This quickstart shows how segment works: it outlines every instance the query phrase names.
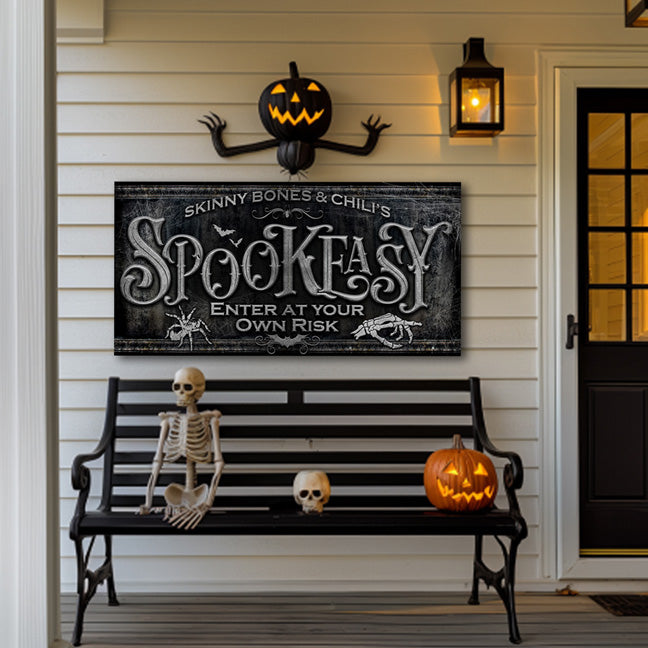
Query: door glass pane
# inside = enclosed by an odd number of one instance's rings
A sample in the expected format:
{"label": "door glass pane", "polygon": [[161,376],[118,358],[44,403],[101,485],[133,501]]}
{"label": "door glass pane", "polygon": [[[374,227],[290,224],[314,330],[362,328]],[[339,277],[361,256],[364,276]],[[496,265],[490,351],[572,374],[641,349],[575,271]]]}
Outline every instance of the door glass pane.
{"label": "door glass pane", "polygon": [[591,232],[589,236],[589,283],[624,283],[626,279],[626,264],[625,233]]}
{"label": "door glass pane", "polygon": [[633,341],[648,341],[648,290],[632,290],[632,336]]}
{"label": "door glass pane", "polygon": [[589,168],[625,168],[625,114],[591,113],[589,117]]}
{"label": "door glass pane", "polygon": [[641,233],[633,233],[632,238],[632,283],[648,283],[648,233],[643,232]]}
{"label": "door glass pane", "polygon": [[625,207],[624,176],[589,175],[589,226],[623,226],[625,222]]}
{"label": "door glass pane", "polygon": [[632,169],[644,169],[648,168],[648,114],[643,113],[641,114],[633,114],[631,117],[631,126],[632,130],[631,141]]}
{"label": "door glass pane", "polygon": [[589,307],[589,341],[625,341],[625,290],[594,289],[589,291],[590,302]]}
{"label": "door glass pane", "polygon": [[648,226],[648,176],[639,176],[636,175],[632,177],[631,190],[632,188],[632,226]]}

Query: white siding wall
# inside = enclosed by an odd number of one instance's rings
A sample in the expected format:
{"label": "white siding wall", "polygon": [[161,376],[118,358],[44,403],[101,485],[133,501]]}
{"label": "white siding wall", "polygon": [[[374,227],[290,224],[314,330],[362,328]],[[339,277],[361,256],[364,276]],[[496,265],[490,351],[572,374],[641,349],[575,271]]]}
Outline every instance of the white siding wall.
{"label": "white siding wall", "polygon": [[[521,549],[519,580],[530,585],[541,580],[539,389],[539,258],[536,57],[539,47],[555,45],[645,44],[647,30],[624,30],[620,2],[590,0],[523,3],[511,0],[431,0],[294,2],[183,0],[107,0],[104,44],[61,44],[58,51],[60,344],[62,588],[73,589],[75,565],[66,526],[75,505],[68,469],[75,454],[93,448],[101,430],[107,375],[171,377],[182,358],[112,356],[113,280],[113,181],[281,181],[274,150],[225,159],[217,157],[205,128],[195,120],[211,109],[227,120],[226,142],[231,145],[267,138],[257,116],[257,98],[268,82],[286,76],[288,61],[297,60],[301,73],[324,82],[333,99],[334,117],[327,138],[356,144],[364,141],[360,121],[374,113],[393,123],[368,159],[320,150],[308,176],[311,181],[460,181],[463,186],[463,352],[461,358],[333,358],[201,357],[193,360],[207,375],[333,377],[343,368],[347,377],[482,377],[488,429],[496,442],[521,454],[527,470],[521,501],[531,532]],[[244,538],[118,538],[115,545],[118,589],[288,589],[315,582],[326,588],[375,588],[464,587],[470,576],[470,541],[425,538],[313,539],[248,537]],[[461,62],[461,45],[470,36],[484,36],[489,60],[506,70],[506,132],[491,141],[449,140],[448,135],[448,73]]]}

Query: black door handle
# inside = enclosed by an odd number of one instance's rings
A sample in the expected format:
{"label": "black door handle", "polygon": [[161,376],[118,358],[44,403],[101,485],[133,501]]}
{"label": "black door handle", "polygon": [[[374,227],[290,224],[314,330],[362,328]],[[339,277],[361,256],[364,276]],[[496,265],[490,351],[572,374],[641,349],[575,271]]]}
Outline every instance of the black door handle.
{"label": "black door handle", "polygon": [[574,336],[578,335],[579,331],[579,326],[575,319],[574,314],[567,314],[567,332],[566,349],[572,349],[574,346]]}

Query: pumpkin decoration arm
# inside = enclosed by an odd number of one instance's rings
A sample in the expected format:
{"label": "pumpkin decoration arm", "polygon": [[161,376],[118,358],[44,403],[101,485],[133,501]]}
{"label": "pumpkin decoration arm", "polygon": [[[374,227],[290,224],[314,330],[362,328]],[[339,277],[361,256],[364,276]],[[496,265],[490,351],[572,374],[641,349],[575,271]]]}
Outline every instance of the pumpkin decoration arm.
{"label": "pumpkin decoration arm", "polygon": [[228,147],[223,143],[222,133],[226,126],[226,122],[213,112],[208,115],[204,115],[205,120],[197,120],[208,128],[211,134],[212,143],[218,154],[222,157],[227,157],[243,153],[265,150],[271,148],[278,146],[279,142],[275,139],[265,140],[259,142],[243,145]]}
{"label": "pumpkin decoration arm", "polygon": [[380,115],[372,123],[373,115],[371,115],[366,122],[361,122],[363,127],[368,131],[367,140],[363,146],[358,146],[350,145],[319,139],[313,142],[313,146],[326,149],[357,155],[365,156],[372,152],[376,145],[379,138],[380,134],[384,129],[389,128],[392,124],[384,123],[380,123]]}

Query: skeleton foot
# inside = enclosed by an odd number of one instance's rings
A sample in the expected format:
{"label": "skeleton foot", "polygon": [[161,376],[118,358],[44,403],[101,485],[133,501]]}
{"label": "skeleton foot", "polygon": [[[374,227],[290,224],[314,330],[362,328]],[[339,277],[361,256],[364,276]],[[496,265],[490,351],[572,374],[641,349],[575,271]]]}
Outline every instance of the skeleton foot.
{"label": "skeleton foot", "polygon": [[[374,338],[387,347],[393,349],[402,347],[402,344],[397,343],[407,334],[409,344],[413,339],[412,327],[417,326],[422,326],[422,323],[414,321],[408,321],[390,313],[387,314],[365,321],[353,331],[351,333],[356,339],[368,335]],[[384,330],[392,330],[389,334],[396,342],[384,337],[380,332]]]}
{"label": "skeleton foot", "polygon": [[167,507],[167,511],[164,519],[176,528],[188,530],[195,528],[206,514],[209,509],[208,504],[202,504],[198,506],[188,507],[184,506],[178,507]]}

